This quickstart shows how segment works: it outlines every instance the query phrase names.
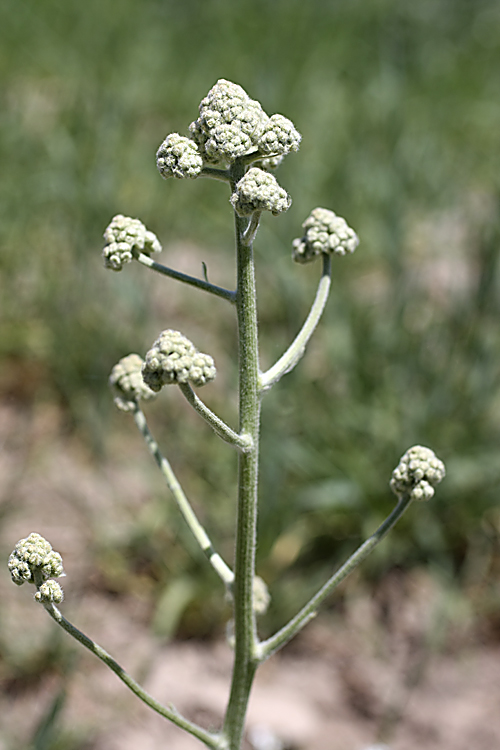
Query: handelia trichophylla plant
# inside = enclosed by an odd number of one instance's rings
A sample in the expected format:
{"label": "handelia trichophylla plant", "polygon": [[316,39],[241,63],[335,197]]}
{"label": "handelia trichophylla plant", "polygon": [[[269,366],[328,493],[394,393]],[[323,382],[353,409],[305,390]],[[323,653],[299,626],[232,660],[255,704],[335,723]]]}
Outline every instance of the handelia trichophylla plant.
{"label": "handelia trichophylla plant", "polygon": [[[234,608],[227,635],[235,652],[230,693],[223,721],[217,731],[208,730],[182,716],[175,708],[158,703],[103,649],[65,619],[57,606],[63,599],[62,587],[55,579],[63,575],[62,560],[46,540],[34,533],[17,543],[8,563],[15,584],[34,583],[37,599],[57,623],[109,666],[142,701],[214,750],[241,750],[249,694],[257,667],[295,636],[315,615],[322,602],[376,546],[414,500],[429,500],[446,472],[443,464],[428,447],[416,446],[405,452],[389,483],[397,499],[395,508],[379,527],[324,584],[289,622],[266,640],[259,639],[256,621],[270,603],[266,583],[255,574],[260,405],[264,394],[299,362],[325,308],[330,288],[332,257],[350,255],[358,246],[358,237],[344,220],[328,208],[315,208],[303,224],[304,234],[293,242],[292,259],[301,265],[321,258],[322,270],[315,299],[301,330],[277,362],[265,372],[260,370],[253,244],[263,211],[277,216],[291,206],[291,198],[272,173],[288,153],[298,150],[301,138],[292,122],[280,114],[269,115],[239,85],[220,79],[201,102],[198,117],[189,127],[190,135],[168,134],[156,153],[157,167],[162,177],[183,179],[212,178],[228,184],[236,231],[236,289],[230,290],[171,269],[151,257],[162,250],[158,238],[137,219],[116,215],[105,231],[104,266],[117,272],[134,260],[155,271],[226,300],[236,313],[238,336],[239,390],[239,425],[231,428],[202,401],[195,390],[216,378],[215,361],[177,330],[165,329],[143,357],[132,353],[116,364],[109,379],[117,407],[133,417],[182,514],[201,549],[222,582]],[[234,561],[232,566],[221,557],[196,515],[173,470],[150,431],[140,403],[154,398],[166,385],[176,385],[194,409],[224,441],[237,450],[239,458]]]}

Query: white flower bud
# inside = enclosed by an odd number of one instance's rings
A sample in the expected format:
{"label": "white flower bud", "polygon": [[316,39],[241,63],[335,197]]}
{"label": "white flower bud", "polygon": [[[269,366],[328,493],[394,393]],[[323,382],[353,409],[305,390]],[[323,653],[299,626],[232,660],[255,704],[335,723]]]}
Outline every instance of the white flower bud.
{"label": "white flower bud", "polygon": [[212,356],[200,353],[189,340],[178,331],[170,330],[165,330],[160,335],[146,355],[142,370],[143,380],[151,390],[158,392],[165,384],[181,384],[190,382],[197,386],[201,386],[213,380],[216,374],[216,370]]}
{"label": "white flower bud", "polygon": [[353,229],[349,227],[345,220],[330,210],[322,208],[315,208],[302,226],[307,230],[302,238],[293,240],[292,259],[300,263],[310,262],[323,253],[341,255],[354,252],[359,243],[359,239]]}
{"label": "white flower bud", "polygon": [[104,237],[106,244],[102,254],[106,268],[116,271],[122,270],[124,264],[131,262],[135,254],[141,252],[147,255],[161,251],[161,246],[155,234],[147,230],[143,223],[139,220],[117,214],[105,230]]}
{"label": "white flower bud", "polygon": [[390,486],[393,492],[399,497],[409,494],[413,500],[419,500],[424,501],[429,500],[434,496],[434,486],[441,482],[445,475],[445,467],[443,462],[438,458],[430,448],[416,445],[406,451],[392,475]]}
{"label": "white flower bud", "polygon": [[12,580],[17,585],[21,585],[27,581],[34,583],[34,571],[36,570],[43,581],[64,575],[63,566],[61,555],[53,550],[49,542],[37,533],[31,533],[28,537],[19,541],[9,557],[8,566]]}
{"label": "white flower bud", "polygon": [[196,143],[192,140],[176,133],[168,135],[159,148],[156,155],[156,161],[158,170],[164,178],[172,177],[181,178],[196,178],[201,172],[203,165],[203,160],[198,147]]}
{"label": "white flower bud", "polygon": [[143,358],[136,354],[130,354],[119,361],[113,368],[109,380],[109,384],[114,394],[114,401],[117,407],[123,411],[130,411],[134,409],[139,399],[148,400],[154,398],[156,394],[144,382],[142,375]]}
{"label": "white flower bud", "polygon": [[34,596],[35,600],[41,603],[45,602],[49,602],[58,604],[62,602],[64,598],[63,590],[60,584],[56,580],[50,579],[45,582],[43,582]]}
{"label": "white flower bud", "polygon": [[249,216],[256,211],[270,211],[274,216],[285,211],[291,206],[291,198],[284,189],[280,187],[273,174],[253,166],[236,185],[236,189],[230,200],[236,212],[241,216]]}
{"label": "white flower bud", "polygon": [[257,142],[264,132],[269,119],[259,102],[251,99],[241,86],[220,78],[202,101],[199,110],[201,116],[190,125],[191,135],[198,145],[203,158],[210,163],[227,162],[258,149]]}
{"label": "white flower bud", "polygon": [[292,122],[287,118],[279,114],[275,114],[270,117],[265,129],[257,144],[260,151],[265,154],[285,155],[292,151],[297,151],[299,148],[301,137]]}

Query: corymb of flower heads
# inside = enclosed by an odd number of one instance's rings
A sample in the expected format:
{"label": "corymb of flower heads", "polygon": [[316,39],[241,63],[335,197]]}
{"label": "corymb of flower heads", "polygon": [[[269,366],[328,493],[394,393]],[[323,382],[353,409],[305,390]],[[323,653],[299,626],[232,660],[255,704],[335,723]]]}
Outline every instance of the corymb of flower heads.
{"label": "corymb of flower heads", "polygon": [[192,140],[177,133],[173,133],[168,135],[159,148],[156,155],[157,167],[162,177],[166,178],[170,177],[183,178],[196,178],[201,172],[203,165],[203,160],[196,143]]}
{"label": "corymb of flower heads", "polygon": [[149,255],[160,252],[162,248],[155,234],[149,231],[140,220],[120,215],[116,215],[106,229],[104,235],[106,243],[102,254],[104,261],[105,267],[115,271],[121,271],[124,265],[131,262],[134,256],[140,252]]}
{"label": "corymb of flower heads", "polygon": [[252,167],[237,184],[235,190],[230,199],[232,205],[239,216],[249,216],[256,211],[269,211],[275,216],[289,208],[292,202],[291,198],[285,190],[280,187],[274,175],[256,167]]}
{"label": "corymb of flower heads", "polygon": [[293,240],[292,256],[294,261],[301,263],[310,262],[323,253],[328,254],[343,255],[354,252],[359,243],[359,239],[354,231],[343,218],[336,215],[333,211],[323,208],[315,208],[302,226],[306,231],[302,238]]}
{"label": "corymb of flower heads", "polygon": [[399,497],[410,494],[412,500],[426,501],[431,499],[435,492],[434,487],[441,482],[445,475],[445,465],[435,454],[432,450],[426,447],[417,445],[408,449],[393,472],[390,484],[392,491]]}
{"label": "corymb of flower heads", "polygon": [[151,390],[157,392],[161,389],[163,385],[191,383],[196,386],[201,386],[213,380],[216,374],[216,370],[213,358],[209,355],[199,352],[192,343],[178,331],[170,330],[165,330],[160,335],[146,355],[142,370],[143,380]]}
{"label": "corymb of flower heads", "polygon": [[144,382],[142,374],[143,359],[137,354],[130,354],[120,360],[113,368],[109,379],[109,383],[114,395],[114,401],[117,407],[123,411],[130,411],[134,409],[140,399],[147,400],[155,397],[156,393],[149,388]]}
{"label": "corymb of flower heads", "polygon": [[49,542],[40,535],[33,532],[26,538],[19,540],[9,557],[8,566],[12,580],[17,585],[21,585],[27,582],[34,583],[47,581],[52,578],[64,576],[63,565],[61,555],[53,550]]}

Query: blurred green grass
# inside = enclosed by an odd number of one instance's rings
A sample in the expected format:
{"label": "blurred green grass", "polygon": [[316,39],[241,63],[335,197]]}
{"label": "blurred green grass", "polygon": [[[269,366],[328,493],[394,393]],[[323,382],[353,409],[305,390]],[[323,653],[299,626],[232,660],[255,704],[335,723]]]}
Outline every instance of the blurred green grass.
{"label": "blurred green grass", "polygon": [[[438,574],[480,593],[487,612],[498,611],[494,576],[498,567],[500,402],[499,395],[499,126],[500,6],[493,0],[423,0],[417,4],[401,0],[279,1],[123,0],[112,2],[4,1],[0,7],[0,300],[0,382],[5,398],[57,400],[65,410],[69,423],[102,454],[112,404],[105,384],[112,365],[128,351],[145,351],[161,327],[192,325],[217,344],[230,382],[235,332],[218,300],[197,301],[190,291],[168,312],[169,280],[159,304],[157,287],[139,267],[114,275],[103,271],[100,255],[102,231],[116,212],[140,217],[168,247],[188,243],[197,255],[228,266],[232,250],[232,221],[224,188],[211,182],[162,182],[154,166],[154,152],[168,131],[185,133],[200,100],[220,76],[238,82],[268,110],[289,116],[303,135],[302,149],[281,167],[277,177],[293,196],[293,207],[283,218],[265,218],[258,243],[263,362],[271,365],[301,324],[316,283],[318,269],[291,267],[290,249],[304,219],[317,204],[333,208],[358,231],[362,242],[355,256],[335,263],[333,293],[325,318],[302,364],[267,397],[264,407],[259,565],[276,592],[275,621],[293,611],[299,598],[376,525],[392,503],[386,483],[401,454],[413,443],[429,444],[447,464],[448,476],[432,504],[414,509],[363,569],[374,580],[394,566],[430,565]],[[155,419],[189,488],[207,498],[206,518],[231,553],[233,460],[221,446],[171,423],[184,412],[173,409]],[[126,543],[129,560],[161,555],[161,534],[145,525]],[[178,565],[159,566],[159,601],[173,576],[199,576],[198,563],[179,552]],[[197,631],[202,584],[187,616],[186,632]],[[215,386],[212,404],[223,411],[235,407]]]}

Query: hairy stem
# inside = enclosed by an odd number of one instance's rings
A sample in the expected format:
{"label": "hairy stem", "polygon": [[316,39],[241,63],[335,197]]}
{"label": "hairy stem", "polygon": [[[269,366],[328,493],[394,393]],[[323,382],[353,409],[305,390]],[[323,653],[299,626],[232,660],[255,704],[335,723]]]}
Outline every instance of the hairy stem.
{"label": "hairy stem", "polygon": [[333,590],[364,560],[400,518],[411,503],[411,498],[409,494],[401,498],[394,509],[378,528],[349,558],[330,578],[324,585],[292,619],[272,637],[265,641],[260,643],[258,647],[258,656],[260,662],[264,661],[288,642],[312,619],[316,616],[318,607]]}
{"label": "hairy stem", "polygon": [[156,700],[146,691],[101,647],[68,621],[53,603],[44,602],[43,605],[50,616],[70,635],[96,656],[114,672],[131,691],[147,705],[158,713],[203,742],[206,746],[215,750],[226,750],[225,738],[207,731],[185,718],[171,704],[168,708]]}
{"label": "hairy stem", "polygon": [[219,297],[225,299],[234,304],[236,299],[236,292],[214,285],[209,282],[180,272],[158,263],[144,253],[138,253],[135,257],[143,265],[161,274],[190,285]]}
{"label": "hairy stem", "polygon": [[315,299],[308,316],[302,328],[288,349],[276,363],[260,377],[260,386],[263,391],[268,389],[294,368],[305,352],[305,348],[320,320],[328,299],[331,283],[331,256],[323,253],[323,266],[322,273]]}
{"label": "hairy stem", "polygon": [[215,550],[208,535],[198,519],[168,461],[162,454],[148,427],[144,414],[137,403],[133,413],[134,419],[146,443],[151,454],[159,467],[166,482],[185,520],[204,554],[227,588],[231,590],[234,578],[234,573]]}
{"label": "hairy stem", "polygon": [[247,451],[251,449],[252,445],[252,437],[248,434],[241,435],[235,432],[222,420],[208,408],[192,389],[188,382],[184,384],[179,384],[179,387],[183,394],[196,411],[203,417],[216,433],[220,437],[228,443],[233,445],[243,451]]}
{"label": "hairy stem", "polygon": [[[239,356],[240,433],[252,437],[252,449],[239,455],[238,488],[238,504],[235,555],[234,607],[235,653],[231,690],[224,723],[224,733],[228,740],[230,750],[240,750],[248,701],[257,663],[255,656],[258,641],[253,604],[253,585],[255,570],[258,464],[260,401],[258,390],[258,375],[259,371],[257,315],[254,262],[252,245],[244,245],[243,237],[248,221],[235,215],[237,246],[237,274],[238,278],[236,303],[238,324]],[[235,174],[234,184],[240,178]]]}

